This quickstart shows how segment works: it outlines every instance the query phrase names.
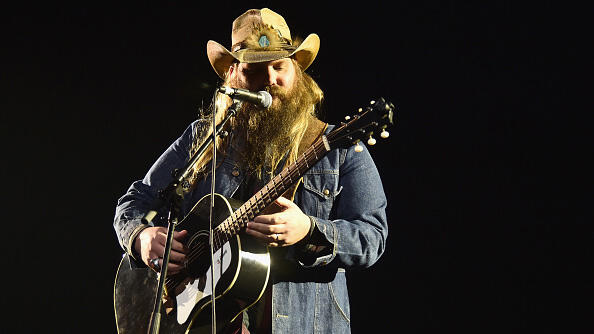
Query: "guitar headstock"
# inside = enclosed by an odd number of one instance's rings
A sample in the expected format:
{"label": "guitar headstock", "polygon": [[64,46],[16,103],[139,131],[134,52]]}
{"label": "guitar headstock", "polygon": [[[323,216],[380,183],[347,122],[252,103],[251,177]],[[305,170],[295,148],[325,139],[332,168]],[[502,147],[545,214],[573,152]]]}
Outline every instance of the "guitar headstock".
{"label": "guitar headstock", "polygon": [[331,148],[342,147],[349,147],[352,145],[357,145],[354,149],[358,152],[362,151],[362,147],[358,145],[359,141],[364,140],[367,144],[371,146],[375,145],[377,141],[373,136],[378,134],[383,139],[388,138],[389,132],[385,130],[393,124],[393,115],[395,108],[393,104],[380,97],[380,98],[371,101],[368,107],[364,108],[360,108],[356,114],[345,117],[346,122],[344,122],[330,133],[327,136],[328,141]]}

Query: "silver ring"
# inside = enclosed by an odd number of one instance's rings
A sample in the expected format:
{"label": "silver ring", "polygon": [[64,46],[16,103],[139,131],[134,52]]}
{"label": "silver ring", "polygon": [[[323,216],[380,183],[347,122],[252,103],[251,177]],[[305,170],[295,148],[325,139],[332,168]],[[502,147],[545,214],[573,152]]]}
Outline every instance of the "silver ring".
{"label": "silver ring", "polygon": [[155,270],[158,271],[160,271],[159,260],[158,256],[157,258],[154,258],[150,260],[150,262]]}

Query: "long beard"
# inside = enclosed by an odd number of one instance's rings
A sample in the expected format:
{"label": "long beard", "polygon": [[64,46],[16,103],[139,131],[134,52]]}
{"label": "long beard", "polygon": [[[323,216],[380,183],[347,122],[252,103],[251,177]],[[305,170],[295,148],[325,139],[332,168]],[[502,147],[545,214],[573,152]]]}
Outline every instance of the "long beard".
{"label": "long beard", "polygon": [[278,86],[271,86],[266,89],[273,97],[273,104],[267,109],[262,109],[246,102],[238,113],[237,120],[240,131],[245,131],[246,145],[244,151],[244,159],[250,171],[261,177],[261,172],[273,173],[277,166],[290,149],[296,147],[295,142],[301,139],[299,135],[304,132],[309,120],[313,115],[315,97],[305,85],[300,75],[291,90],[287,90]]}

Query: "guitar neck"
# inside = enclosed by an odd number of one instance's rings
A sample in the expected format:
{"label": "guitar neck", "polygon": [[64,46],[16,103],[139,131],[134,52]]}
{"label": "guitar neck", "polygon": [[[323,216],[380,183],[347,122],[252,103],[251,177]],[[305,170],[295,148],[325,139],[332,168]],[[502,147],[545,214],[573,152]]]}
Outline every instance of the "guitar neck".
{"label": "guitar neck", "polygon": [[277,175],[272,178],[267,184],[236,210],[224,221],[214,229],[214,248],[218,249],[232,237],[236,235],[251,221],[261,212],[290,188],[316,163],[325,156],[330,149],[326,136],[322,136],[293,163],[286,167]]}

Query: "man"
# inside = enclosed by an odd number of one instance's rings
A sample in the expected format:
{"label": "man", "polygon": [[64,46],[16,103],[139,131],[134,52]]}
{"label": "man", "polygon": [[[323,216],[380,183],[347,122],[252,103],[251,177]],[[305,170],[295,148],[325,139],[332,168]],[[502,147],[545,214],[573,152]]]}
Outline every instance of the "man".
{"label": "man", "polygon": [[[350,333],[350,315],[345,270],[371,266],[383,253],[388,231],[385,212],[386,201],[379,174],[367,150],[357,152],[352,148],[332,150],[311,168],[290,192],[274,201],[278,210],[256,216],[242,232],[270,247],[271,259],[270,280],[264,296],[243,314],[243,332],[260,333],[306,333],[311,332]],[[228,86],[255,91],[267,90],[273,97],[272,105],[266,110],[245,102],[227,126],[230,134],[217,140],[217,161],[215,193],[245,201],[288,164],[293,163],[311,142],[332,128],[315,118],[315,106],[321,102],[323,94],[313,79],[304,72],[316,57],[319,47],[319,37],[313,33],[300,43],[293,42],[287,24],[279,14],[265,8],[248,10],[233,22],[231,52],[215,41],[208,41],[207,54],[212,67]],[[142,181],[136,181],[118,202],[114,225],[120,244],[130,256],[156,270],[162,265],[167,231],[164,219],[156,219],[149,226],[141,221],[157,197],[157,193],[171,181],[171,170],[183,167],[200,145],[210,134],[211,120],[195,121],[185,132],[154,164]],[[212,149],[193,165],[191,186],[181,206],[181,216],[187,214],[198,200],[210,192]],[[175,231],[167,275],[183,271],[188,252],[185,243],[190,236],[186,230]],[[213,104],[219,123],[232,101],[226,96],[218,93]],[[161,210],[160,217],[166,216],[166,211]]]}

